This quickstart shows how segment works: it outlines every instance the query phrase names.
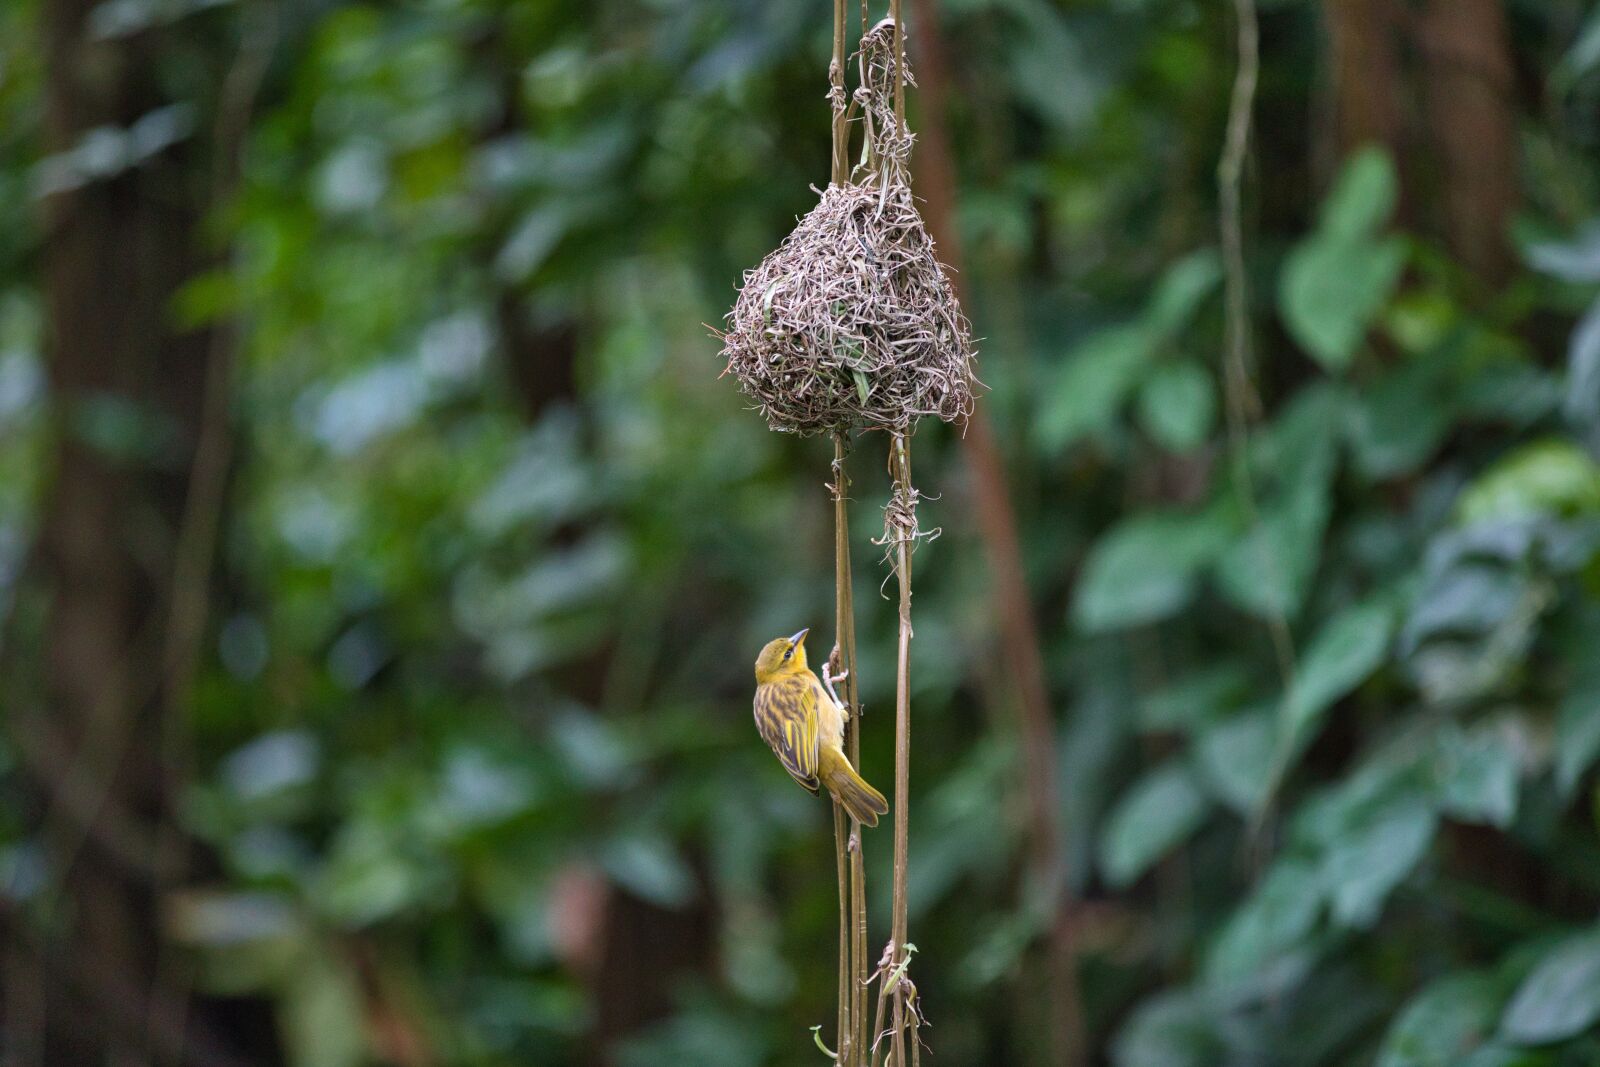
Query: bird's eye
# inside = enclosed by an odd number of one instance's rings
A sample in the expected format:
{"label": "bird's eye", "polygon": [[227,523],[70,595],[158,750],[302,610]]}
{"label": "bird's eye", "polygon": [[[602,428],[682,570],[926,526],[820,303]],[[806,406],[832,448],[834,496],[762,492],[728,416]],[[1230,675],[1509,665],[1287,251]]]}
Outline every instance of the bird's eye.
{"label": "bird's eye", "polygon": [[785,651],[783,658],[784,660],[788,660],[791,658],[793,651],[793,647],[791,647]]}

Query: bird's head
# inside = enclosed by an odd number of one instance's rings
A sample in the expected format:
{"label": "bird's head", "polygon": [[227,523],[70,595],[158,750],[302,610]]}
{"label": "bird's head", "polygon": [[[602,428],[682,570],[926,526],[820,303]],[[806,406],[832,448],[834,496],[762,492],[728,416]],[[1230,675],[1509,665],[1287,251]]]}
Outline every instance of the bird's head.
{"label": "bird's head", "polygon": [[783,674],[807,670],[807,663],[803,644],[808,632],[808,628],[787,637],[780,637],[766,643],[754,665],[757,682],[764,682]]}

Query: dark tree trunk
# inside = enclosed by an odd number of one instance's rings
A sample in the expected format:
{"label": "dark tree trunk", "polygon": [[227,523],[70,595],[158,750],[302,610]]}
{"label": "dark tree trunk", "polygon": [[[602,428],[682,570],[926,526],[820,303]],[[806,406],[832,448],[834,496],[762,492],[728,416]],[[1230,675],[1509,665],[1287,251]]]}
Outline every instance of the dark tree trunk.
{"label": "dark tree trunk", "polygon": [[[172,646],[174,587],[181,572],[209,578],[209,550],[198,569],[180,570],[195,460],[222,351],[211,331],[179,329],[171,316],[175,294],[203,265],[197,236],[216,184],[199,137],[183,134],[184,124],[204,128],[204,106],[191,113],[173,112],[175,143],[114,173],[75,173],[65,166],[42,204],[48,379],[52,410],[49,487],[36,548],[34,578],[45,599],[39,654],[33,663],[35,704],[11,715],[18,748],[26,755],[31,804],[47,856],[49,901],[36,916],[7,915],[7,1062],[51,1064],[242,1063],[217,1035],[221,1013],[193,999],[177,955],[163,944],[159,905],[180,871],[186,846],[173,821],[184,718]],[[175,103],[164,88],[177,58],[170,26],[122,36],[96,35],[89,22],[98,0],[46,0],[39,11],[45,45],[45,150],[59,163],[93,131],[121,131]],[[28,1001],[10,995],[31,983],[40,991]]]}
{"label": "dark tree trunk", "polygon": [[1398,164],[1403,180],[1401,223],[1438,240],[1466,267],[1490,285],[1504,282],[1513,263],[1507,228],[1519,202],[1515,89],[1511,45],[1504,0],[1323,0],[1328,32],[1336,136],[1341,156],[1369,142],[1386,147]]}
{"label": "dark tree trunk", "polygon": [[1514,262],[1507,227],[1519,199],[1513,63],[1504,0],[1427,0],[1417,28],[1423,62],[1425,109],[1440,192],[1435,223],[1452,253],[1490,284],[1504,282]]}
{"label": "dark tree trunk", "polygon": [[1372,142],[1388,147],[1399,156],[1403,155],[1406,120],[1402,46],[1405,17],[1403,0],[1324,0],[1330,47],[1338,139],[1342,153]]}

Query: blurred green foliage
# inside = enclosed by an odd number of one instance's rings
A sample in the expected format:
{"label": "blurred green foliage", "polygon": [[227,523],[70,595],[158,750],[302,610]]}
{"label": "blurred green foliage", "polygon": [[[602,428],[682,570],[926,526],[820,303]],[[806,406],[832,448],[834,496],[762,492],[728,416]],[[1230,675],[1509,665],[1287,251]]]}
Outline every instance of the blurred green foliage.
{"label": "blurred green foliage", "polygon": [[[212,228],[225,262],[186,287],[176,318],[239,325],[235,465],[183,818],[217,866],[174,906],[172,934],[196,955],[204,989],[271,998],[294,1067],[347,1067],[390,1060],[374,1002],[403,1017],[441,1064],[592,1063],[610,951],[674,973],[667,1014],[613,1039],[618,1064],[817,1063],[808,1028],[831,1015],[836,902],[825,808],[791,786],[750,729],[750,662],[763,639],[832,618],[826,446],[771,436],[719,372],[706,329],[827,176],[827,4],[714,0],[589,2],[274,3],[271,68],[246,143],[243,185]],[[1012,484],[1057,715],[1065,826],[1091,1042],[1117,1067],[1256,1064],[1499,1067],[1594,1063],[1600,1056],[1600,857],[1593,800],[1600,743],[1600,85],[1600,16],[1566,0],[1512,2],[1518,65],[1540,84],[1544,111],[1523,114],[1525,187],[1516,276],[1488,293],[1434,239],[1395,227],[1401,176],[1376,147],[1313,176],[1303,119],[1319,89],[1320,9],[1303,0],[1262,3],[1265,55],[1249,243],[1264,413],[1234,463],[1225,430],[1213,177],[1234,63],[1228,6],[1183,0],[946,0],[966,289]],[[912,911],[919,986],[944,1063],[1028,1063],[1038,1055],[1044,915],[1025,884],[1021,774],[966,468],[948,430],[919,434],[918,477],[943,536],[918,555]],[[49,485],[38,458],[44,403],[39,182],[88,180],[186,133],[171,114],[70,173],[39,158],[35,3],[0,12],[0,581],[5,604]],[[866,776],[888,778],[894,625],[868,545],[887,489],[879,439],[863,439],[852,461]],[[188,33],[218,49],[267,6],[114,2],[100,6],[116,32]],[[590,912],[622,896],[700,932],[705,958],[663,959],[640,944],[608,947]],[[111,406],[77,412],[83,435],[111,451],[160,449],[160,428]],[[38,892],[38,844],[10,826],[0,862],[13,893]],[[867,837],[874,945],[886,935],[888,834]],[[1292,674],[1274,649],[1273,626],[1290,638]]]}

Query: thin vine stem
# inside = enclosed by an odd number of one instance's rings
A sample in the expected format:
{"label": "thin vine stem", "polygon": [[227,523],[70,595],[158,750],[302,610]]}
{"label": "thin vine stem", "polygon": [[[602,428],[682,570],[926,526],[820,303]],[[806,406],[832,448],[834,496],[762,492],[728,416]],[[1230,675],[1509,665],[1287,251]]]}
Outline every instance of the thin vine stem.
{"label": "thin vine stem", "polygon": [[[836,860],[840,894],[840,945],[838,1062],[845,1067],[858,1067],[865,1046],[866,920],[864,869],[859,822],[847,818],[841,805],[834,804]],[[843,434],[834,435],[833,481],[830,486],[834,504],[835,542],[835,653],[829,668],[845,672],[843,696],[849,714],[845,727],[845,749],[853,765],[859,768],[859,704],[856,668],[853,596],[847,505],[848,476],[844,465],[849,445]]]}
{"label": "thin vine stem", "polygon": [[[1248,278],[1244,256],[1242,193],[1244,169],[1248,155],[1259,72],[1259,31],[1254,0],[1234,0],[1237,28],[1237,69],[1231,95],[1224,147],[1217,169],[1220,237],[1223,255],[1225,303],[1225,356],[1224,395],[1231,462],[1246,520],[1253,529],[1259,525],[1260,517],[1250,460],[1250,423],[1261,416],[1261,402],[1253,381]],[[1286,688],[1295,674],[1295,654],[1288,622],[1282,610],[1274,607],[1269,616],[1268,625],[1281,679]],[[1266,564],[1273,573],[1281,573],[1277,560],[1267,560]],[[1266,551],[1272,552],[1271,541],[1263,541]]]}
{"label": "thin vine stem", "polygon": [[[842,806],[835,802],[833,815],[840,913],[837,1007],[837,1061],[844,1067],[859,1067],[865,1035],[865,956],[866,930],[864,867],[861,853],[859,824],[847,818]],[[859,729],[856,720],[859,711],[846,495],[849,480],[844,467],[848,443],[843,434],[834,435],[833,487],[835,529],[835,639],[840,661],[834,666],[845,671],[844,697],[850,713],[845,728],[845,747],[852,764],[859,769]],[[829,71],[829,99],[832,112],[832,184],[843,185],[849,176],[848,146],[849,100],[845,86],[846,38],[846,0],[833,0],[833,48]]]}
{"label": "thin vine stem", "polygon": [[[914,517],[909,527],[902,525],[896,536],[895,565],[899,592],[896,685],[893,864],[891,924],[892,968],[902,972],[908,958],[908,877],[910,722],[910,668],[912,576],[911,564],[915,538]],[[891,1049],[896,1067],[906,1065],[906,1031],[910,1023],[907,999],[908,983],[902,978],[893,988]],[[892,459],[896,496],[901,503],[914,509],[916,497],[911,474],[910,446],[906,433],[894,436]]]}

